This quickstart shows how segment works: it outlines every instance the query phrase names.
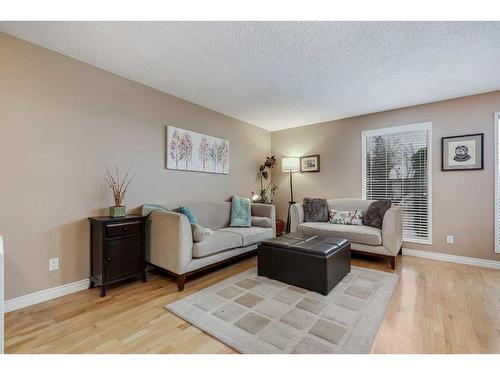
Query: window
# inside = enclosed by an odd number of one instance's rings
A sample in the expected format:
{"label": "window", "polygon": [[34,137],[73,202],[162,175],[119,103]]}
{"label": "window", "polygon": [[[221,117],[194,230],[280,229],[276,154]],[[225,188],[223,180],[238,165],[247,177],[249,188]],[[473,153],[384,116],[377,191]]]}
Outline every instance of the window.
{"label": "window", "polygon": [[393,203],[401,206],[403,210],[403,241],[431,244],[432,240],[431,172],[431,137],[432,123],[419,124],[366,131],[362,132],[362,193],[364,199],[390,199]]}
{"label": "window", "polygon": [[495,140],[495,252],[500,254],[500,112],[495,114],[494,118]]}

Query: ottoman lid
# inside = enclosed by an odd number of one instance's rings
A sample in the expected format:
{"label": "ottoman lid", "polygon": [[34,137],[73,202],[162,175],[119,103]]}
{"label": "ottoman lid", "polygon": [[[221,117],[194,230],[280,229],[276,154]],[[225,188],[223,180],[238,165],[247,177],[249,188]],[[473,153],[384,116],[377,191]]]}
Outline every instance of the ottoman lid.
{"label": "ottoman lid", "polygon": [[266,246],[279,247],[288,249],[297,244],[315,237],[317,237],[313,235],[309,235],[298,233],[291,234],[286,234],[279,237],[274,238],[262,241],[261,244]]}
{"label": "ottoman lid", "polygon": [[262,241],[261,245],[288,249],[297,252],[306,253],[321,256],[327,256],[337,251],[351,242],[345,239],[334,237],[321,236],[301,234],[302,233],[294,233],[292,234],[287,234],[279,237],[264,241]]}
{"label": "ottoman lid", "polygon": [[350,243],[350,240],[334,237],[315,236],[307,240],[297,243],[290,247],[291,250],[298,252],[313,254],[313,255],[326,256],[336,252],[341,249],[346,245]]}

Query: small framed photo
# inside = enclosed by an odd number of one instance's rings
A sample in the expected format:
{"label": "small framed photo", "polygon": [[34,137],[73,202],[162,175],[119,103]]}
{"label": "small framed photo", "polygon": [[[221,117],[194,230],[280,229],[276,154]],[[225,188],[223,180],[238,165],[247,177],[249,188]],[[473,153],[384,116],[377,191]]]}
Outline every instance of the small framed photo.
{"label": "small framed photo", "polygon": [[478,134],[464,135],[460,136],[444,137],[442,139],[442,171],[465,170],[480,170],[484,169],[483,150],[484,135],[482,132]]}
{"label": "small framed photo", "polygon": [[316,155],[312,155],[306,156],[300,158],[300,168],[301,172],[319,172],[320,170],[320,156],[321,155],[317,154]]}

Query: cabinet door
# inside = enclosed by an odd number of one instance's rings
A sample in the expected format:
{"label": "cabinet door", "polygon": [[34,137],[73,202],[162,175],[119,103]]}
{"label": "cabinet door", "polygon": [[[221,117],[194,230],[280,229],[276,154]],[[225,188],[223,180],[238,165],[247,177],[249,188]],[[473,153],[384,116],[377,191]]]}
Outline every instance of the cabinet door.
{"label": "cabinet door", "polygon": [[144,261],[142,257],[142,240],[140,235],[106,241],[106,256],[105,261],[106,277],[106,281],[110,281],[125,277],[142,271],[144,270]]}

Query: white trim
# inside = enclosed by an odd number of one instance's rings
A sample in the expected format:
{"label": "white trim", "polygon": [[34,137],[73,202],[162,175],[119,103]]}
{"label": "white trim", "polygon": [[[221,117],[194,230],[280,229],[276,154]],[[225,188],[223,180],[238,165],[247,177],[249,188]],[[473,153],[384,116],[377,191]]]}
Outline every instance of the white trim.
{"label": "white trim", "polygon": [[402,249],[402,254],[406,256],[410,256],[430,259],[447,262],[470,265],[488,268],[496,269],[500,269],[500,261],[488,260],[484,259],[461,256],[454,255],[443,253],[432,252],[416,250],[405,248]]}
{"label": "white trim", "polygon": [[494,152],[495,186],[495,244],[495,253],[500,253],[500,234],[499,227],[500,197],[500,192],[498,188],[499,184],[499,161],[500,144],[499,140],[500,134],[500,112],[494,113],[494,141],[495,143],[494,148]]}
{"label": "white trim", "polygon": [[403,132],[426,130],[427,134],[427,142],[428,146],[427,153],[428,187],[428,239],[403,239],[405,242],[421,244],[432,245],[432,235],[433,231],[432,220],[432,186],[432,151],[433,147],[432,142],[432,122],[419,123],[406,125],[389,127],[362,131],[361,142],[361,162],[362,166],[361,181],[362,199],[366,199],[366,191],[365,187],[366,179],[366,137],[371,136],[375,136]]}
{"label": "white trim", "polygon": [[5,301],[5,312],[9,312],[46,301],[69,294],[87,289],[89,285],[89,279],[85,279],[79,281],[55,287],[39,291]]}
{"label": "white trim", "polygon": [[396,133],[403,132],[418,131],[423,129],[428,130],[432,129],[432,122],[424,122],[422,123],[410,124],[406,125],[389,127],[362,131],[362,137],[371,136],[375,136]]}

